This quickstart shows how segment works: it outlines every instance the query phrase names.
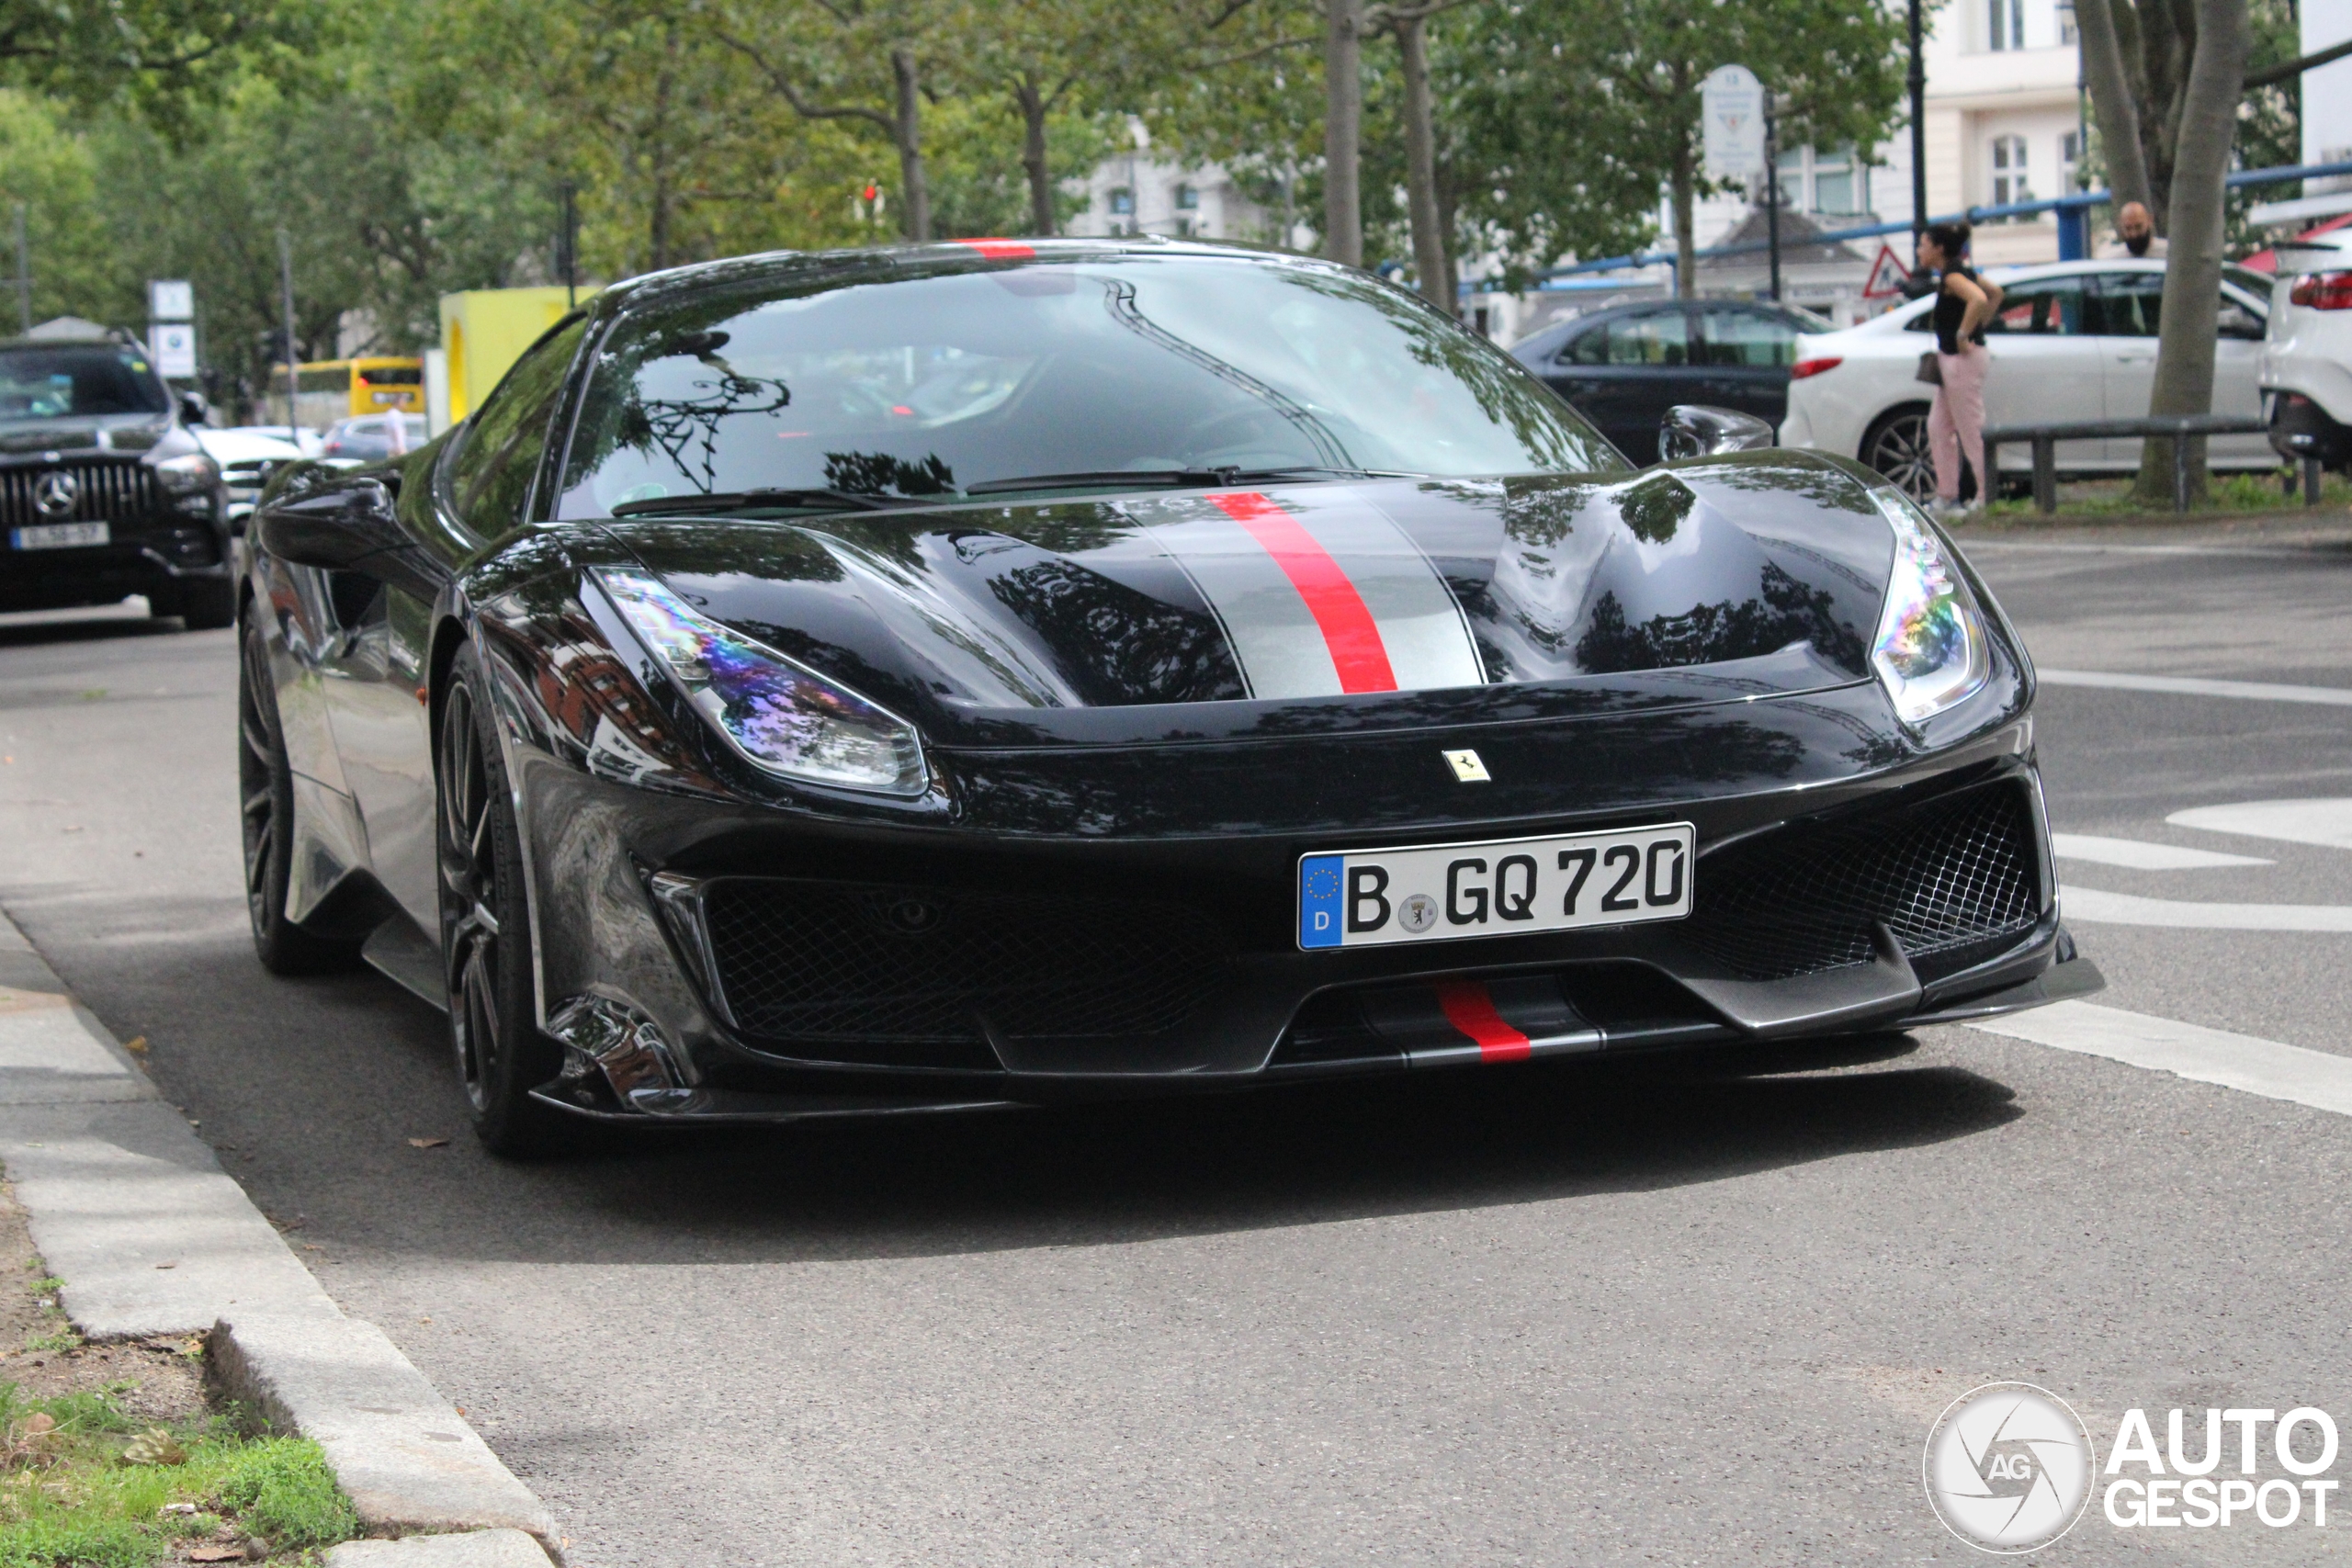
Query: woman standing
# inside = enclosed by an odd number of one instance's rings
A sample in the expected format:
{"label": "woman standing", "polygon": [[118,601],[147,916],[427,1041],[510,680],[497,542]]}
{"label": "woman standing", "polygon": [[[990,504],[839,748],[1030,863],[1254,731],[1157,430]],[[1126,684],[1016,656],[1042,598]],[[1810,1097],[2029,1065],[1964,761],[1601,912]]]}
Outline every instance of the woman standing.
{"label": "woman standing", "polygon": [[1973,231],[1965,221],[1929,225],[1917,243],[1918,265],[1938,274],[1933,324],[1937,338],[1938,387],[1928,420],[1928,434],[1935,471],[1937,497],[1930,510],[1939,517],[1960,514],[1961,459],[1964,454],[1977,478],[1977,504],[1981,506],[1993,494],[1993,479],[1986,471],[1982,432],[1984,423],[1983,389],[1990,355],[1984,345],[1984,327],[1997,310],[2002,290],[1981,281],[1963,260]]}

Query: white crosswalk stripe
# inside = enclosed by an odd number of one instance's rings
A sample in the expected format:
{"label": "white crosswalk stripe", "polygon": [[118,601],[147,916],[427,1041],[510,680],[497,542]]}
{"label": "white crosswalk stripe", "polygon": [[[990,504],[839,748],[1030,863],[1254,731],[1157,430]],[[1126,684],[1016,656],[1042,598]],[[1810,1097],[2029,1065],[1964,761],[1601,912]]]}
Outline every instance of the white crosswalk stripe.
{"label": "white crosswalk stripe", "polygon": [[2271,1099],[2290,1101],[2334,1113],[2352,1115],[2352,1058],[2082,1001],[2065,1001],[2022,1013],[1970,1024],[1979,1031],[2101,1057]]}

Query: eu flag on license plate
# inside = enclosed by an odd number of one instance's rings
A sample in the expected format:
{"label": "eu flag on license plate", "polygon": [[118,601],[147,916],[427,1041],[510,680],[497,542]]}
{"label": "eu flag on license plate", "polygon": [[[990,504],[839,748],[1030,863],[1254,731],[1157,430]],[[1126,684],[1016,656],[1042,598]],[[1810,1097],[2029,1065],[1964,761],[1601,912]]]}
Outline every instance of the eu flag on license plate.
{"label": "eu flag on license plate", "polygon": [[1344,856],[1334,854],[1304,857],[1300,863],[1300,946],[1305,949],[1341,946],[1344,873]]}

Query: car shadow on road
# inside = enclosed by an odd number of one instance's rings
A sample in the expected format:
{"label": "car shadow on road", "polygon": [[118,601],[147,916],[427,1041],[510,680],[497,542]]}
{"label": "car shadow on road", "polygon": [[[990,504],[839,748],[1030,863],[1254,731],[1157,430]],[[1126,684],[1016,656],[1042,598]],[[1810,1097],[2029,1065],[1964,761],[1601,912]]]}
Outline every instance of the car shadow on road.
{"label": "car shadow on road", "polygon": [[0,648],[112,640],[151,637],[185,635],[179,620],[141,615],[108,615],[101,617],[50,618],[45,615],[0,614]]}
{"label": "car shadow on road", "polygon": [[[301,1220],[312,1252],[415,1252],[444,1258],[545,1262],[684,1262],[845,1258],[1109,1243],[1671,1188],[1865,1152],[1931,1145],[1987,1133],[2022,1115],[2006,1085],[1955,1066],[1917,1064],[1901,1035],[1824,1047],[1756,1047],[1738,1057],[1584,1059],[1088,1106],[637,1135],[567,1158],[517,1164],[490,1158],[469,1135],[439,1015],[371,974],[286,982],[261,974],[242,942],[224,938],[113,948],[69,982],[151,1038],[153,1071],[269,1213]],[[162,1017],[174,996],[214,998],[200,1021]]]}

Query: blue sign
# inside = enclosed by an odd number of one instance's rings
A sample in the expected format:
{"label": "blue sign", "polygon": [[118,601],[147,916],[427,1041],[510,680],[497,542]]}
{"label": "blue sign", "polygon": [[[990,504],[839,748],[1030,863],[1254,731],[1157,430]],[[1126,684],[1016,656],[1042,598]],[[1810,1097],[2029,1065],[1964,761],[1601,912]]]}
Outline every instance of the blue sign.
{"label": "blue sign", "polygon": [[1305,949],[1335,948],[1341,945],[1344,873],[1344,856],[1334,854],[1304,857],[1300,863],[1300,946]]}

